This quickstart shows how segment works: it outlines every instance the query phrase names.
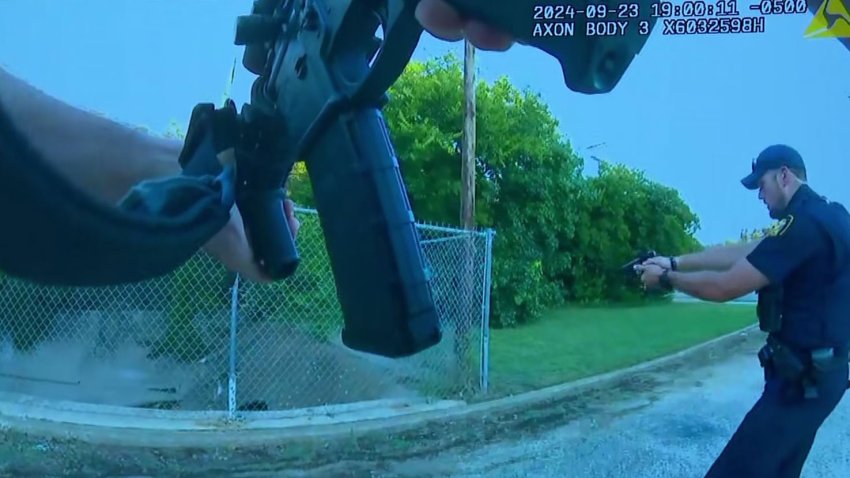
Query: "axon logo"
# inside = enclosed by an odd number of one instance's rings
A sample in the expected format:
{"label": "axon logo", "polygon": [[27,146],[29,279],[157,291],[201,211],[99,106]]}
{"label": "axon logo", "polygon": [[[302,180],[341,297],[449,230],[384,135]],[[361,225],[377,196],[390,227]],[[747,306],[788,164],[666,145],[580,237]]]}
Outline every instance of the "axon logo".
{"label": "axon logo", "polygon": [[812,21],[804,32],[804,37],[809,38],[850,38],[850,13],[842,0],[824,0],[816,12]]}

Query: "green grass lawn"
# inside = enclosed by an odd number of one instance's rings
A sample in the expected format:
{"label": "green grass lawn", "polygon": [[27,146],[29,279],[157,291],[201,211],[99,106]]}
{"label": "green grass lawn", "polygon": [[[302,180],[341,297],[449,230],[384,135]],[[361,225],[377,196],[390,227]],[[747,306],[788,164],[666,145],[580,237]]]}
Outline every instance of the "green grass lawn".
{"label": "green grass lawn", "polygon": [[630,366],[678,351],[756,323],[754,305],[700,303],[673,303],[669,304],[632,307],[565,308],[552,311],[539,322],[513,329],[492,330],[490,341],[490,391],[497,395],[518,393],[557,384]]}

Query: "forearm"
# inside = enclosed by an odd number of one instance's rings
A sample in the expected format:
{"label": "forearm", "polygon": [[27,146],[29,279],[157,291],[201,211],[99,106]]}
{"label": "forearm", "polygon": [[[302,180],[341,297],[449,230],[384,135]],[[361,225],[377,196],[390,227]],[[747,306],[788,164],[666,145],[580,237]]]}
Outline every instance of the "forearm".
{"label": "forearm", "polygon": [[744,243],[713,247],[697,253],[689,254],[677,257],[677,269],[682,272],[707,271],[722,271],[730,269],[734,264],[754,250],[761,239]]}
{"label": "forearm", "polygon": [[182,141],[157,137],[97,115],[71,106],[47,95],[0,68],[0,103],[10,115],[16,126],[49,163],[73,183],[97,197],[112,203],[116,202],[135,184],[146,179],[173,175],[179,173],[177,158],[182,147]]}
{"label": "forearm", "polygon": [[722,280],[722,273],[717,271],[681,272],[669,271],[668,276],[670,284],[673,288],[686,294],[706,301],[719,302],[724,302],[732,298],[727,297],[727,292]]}

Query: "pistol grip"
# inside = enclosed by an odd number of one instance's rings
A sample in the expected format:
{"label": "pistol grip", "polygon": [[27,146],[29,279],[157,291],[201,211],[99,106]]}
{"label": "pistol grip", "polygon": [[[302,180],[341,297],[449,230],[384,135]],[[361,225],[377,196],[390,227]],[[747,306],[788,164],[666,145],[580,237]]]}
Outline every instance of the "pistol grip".
{"label": "pistol grip", "polygon": [[285,190],[281,189],[267,190],[247,191],[237,196],[237,204],[242,215],[247,236],[258,265],[263,272],[273,280],[277,280],[289,277],[294,273],[300,263],[300,259],[285,212],[284,205],[286,197]]}

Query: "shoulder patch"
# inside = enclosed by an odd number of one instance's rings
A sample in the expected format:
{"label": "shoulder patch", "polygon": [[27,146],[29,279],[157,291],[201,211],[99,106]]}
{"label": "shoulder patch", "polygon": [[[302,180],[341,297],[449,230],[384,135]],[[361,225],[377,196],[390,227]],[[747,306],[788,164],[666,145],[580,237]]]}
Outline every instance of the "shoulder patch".
{"label": "shoulder patch", "polygon": [[794,221],[794,215],[788,215],[778,223],[776,229],[775,236],[780,236],[784,234],[790,227]]}

